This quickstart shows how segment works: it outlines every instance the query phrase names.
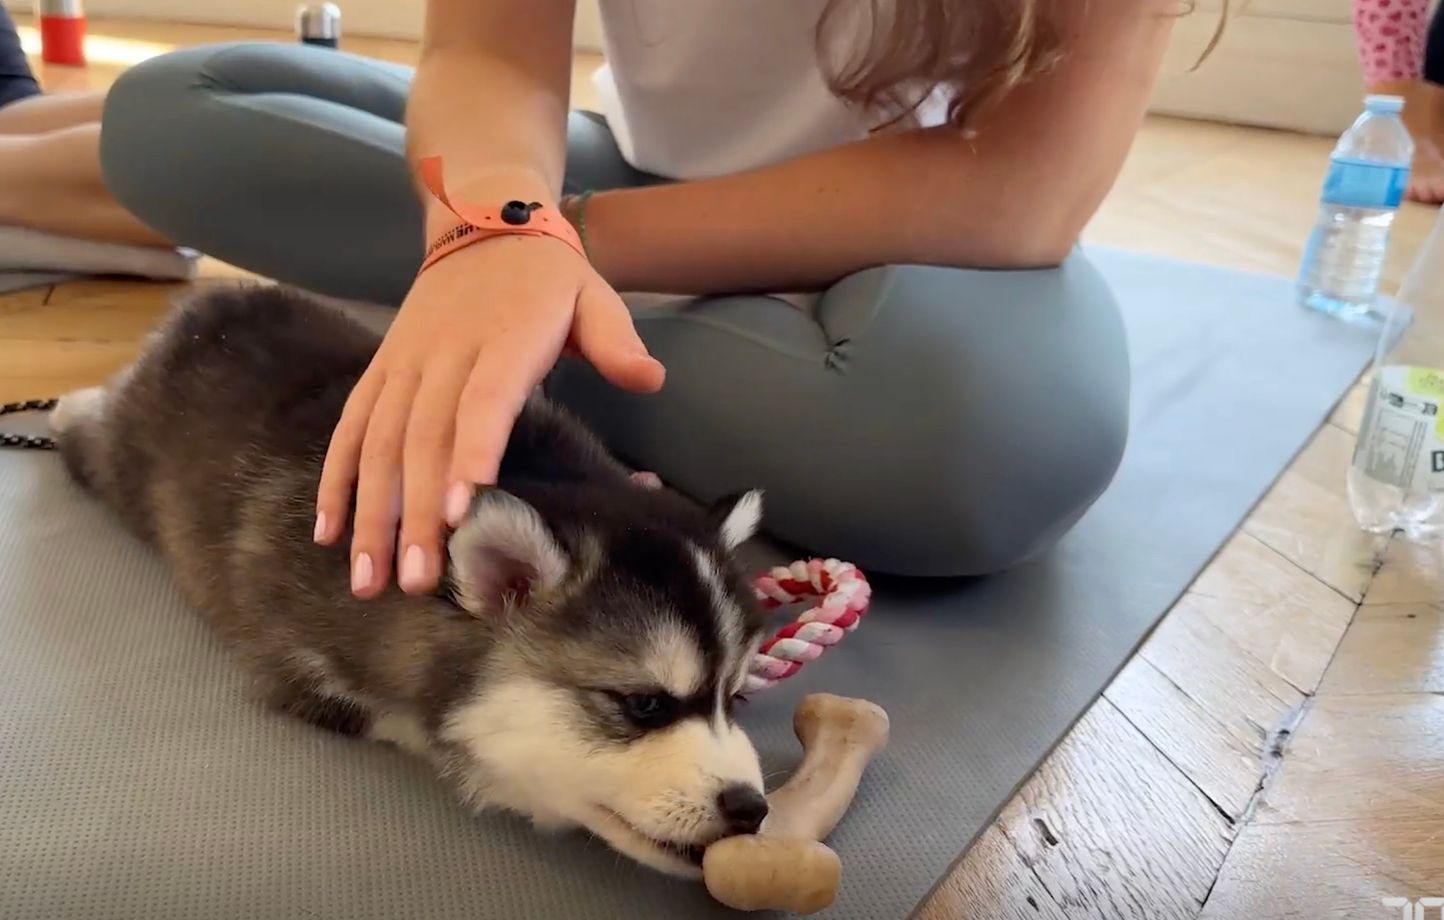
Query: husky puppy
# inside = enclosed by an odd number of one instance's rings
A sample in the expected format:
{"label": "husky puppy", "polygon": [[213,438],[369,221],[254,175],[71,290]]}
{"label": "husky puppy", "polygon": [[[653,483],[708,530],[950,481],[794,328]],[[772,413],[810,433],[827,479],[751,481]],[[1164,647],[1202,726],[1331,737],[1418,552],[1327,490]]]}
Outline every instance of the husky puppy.
{"label": "husky puppy", "polygon": [[762,615],[731,555],[756,530],[762,508],[757,492],[702,510],[672,493],[642,487],[570,416],[538,397],[520,413],[495,487],[479,492],[465,521],[447,537],[445,587],[433,596],[407,596],[394,588],[378,599],[361,602],[349,593],[347,540],[325,548],[312,542],[314,499],[328,440],[349,392],[379,344],[378,336],[344,314],[285,287],[214,290],[182,304],[148,341],[137,361],[104,386],[65,396],[51,418],[71,475],[113,509],[134,533],[159,548],[186,596],[250,672],[267,704],[329,730],[395,743],[429,760],[471,805],[511,809],[548,828],[581,826],[640,863],[677,875],[697,876],[704,846],[725,835],[756,831],[766,813],[758,756],[732,716],[733,702],[761,636]]}

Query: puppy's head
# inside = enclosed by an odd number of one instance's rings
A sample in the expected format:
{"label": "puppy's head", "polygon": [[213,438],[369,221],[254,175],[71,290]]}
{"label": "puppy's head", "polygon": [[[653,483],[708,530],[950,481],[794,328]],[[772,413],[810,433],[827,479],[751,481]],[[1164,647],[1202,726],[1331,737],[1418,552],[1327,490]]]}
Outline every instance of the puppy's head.
{"label": "puppy's head", "polygon": [[697,875],[704,846],[729,834],[755,831],[767,812],[755,748],[733,719],[734,705],[761,637],[763,616],[733,559],[733,551],[756,531],[761,512],[761,494],[750,492],[703,512],[670,495],[633,487],[620,496],[584,486],[550,486],[485,493],[450,541],[451,580],[458,604],[475,616],[499,620],[484,679],[448,720],[444,735],[472,758],[489,801],[525,813],[542,825],[585,827],[617,850],[644,864],[674,874]]}

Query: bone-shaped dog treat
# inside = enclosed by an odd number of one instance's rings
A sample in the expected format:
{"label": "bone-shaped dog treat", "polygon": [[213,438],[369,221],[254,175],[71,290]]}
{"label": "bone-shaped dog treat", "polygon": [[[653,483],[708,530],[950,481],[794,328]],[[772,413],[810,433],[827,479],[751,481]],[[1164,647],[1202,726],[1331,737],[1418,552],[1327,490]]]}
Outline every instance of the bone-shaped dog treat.
{"label": "bone-shaped dog treat", "polygon": [[870,760],[887,745],[889,719],[882,709],[869,701],[813,693],[802,700],[794,716],[794,730],[804,750],[802,763],[788,782],[768,796],[770,812],[759,834],[727,837],[706,848],[703,864],[704,882],[711,895],[725,905],[741,910],[784,910],[799,914],[815,913],[833,903],[840,881],[840,864],[835,853],[821,842],[836,826],[852,802],[862,774]]}

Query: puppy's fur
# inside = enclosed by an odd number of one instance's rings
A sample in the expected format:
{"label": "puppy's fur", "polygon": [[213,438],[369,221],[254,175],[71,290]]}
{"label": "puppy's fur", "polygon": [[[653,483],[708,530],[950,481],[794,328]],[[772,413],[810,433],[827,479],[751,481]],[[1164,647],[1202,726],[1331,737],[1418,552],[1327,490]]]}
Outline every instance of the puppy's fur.
{"label": "puppy's fur", "polygon": [[583,826],[641,863],[676,874],[696,875],[702,847],[726,833],[754,829],[764,811],[758,756],[731,716],[731,705],[760,637],[761,615],[730,555],[756,529],[761,505],[755,492],[705,512],[671,493],[639,487],[577,422],[538,398],[518,418],[496,488],[483,491],[447,543],[446,588],[433,596],[409,597],[393,589],[375,601],[356,601],[348,591],[348,534],[333,548],[313,543],[314,499],[329,438],[349,392],[378,346],[376,335],[336,310],[282,287],[214,291],[181,306],[148,342],[137,362],[103,387],[67,395],[52,417],[69,471],[167,559],[183,592],[249,670],[269,705],[334,731],[394,742],[431,761],[473,804],[511,808],[546,826]]}

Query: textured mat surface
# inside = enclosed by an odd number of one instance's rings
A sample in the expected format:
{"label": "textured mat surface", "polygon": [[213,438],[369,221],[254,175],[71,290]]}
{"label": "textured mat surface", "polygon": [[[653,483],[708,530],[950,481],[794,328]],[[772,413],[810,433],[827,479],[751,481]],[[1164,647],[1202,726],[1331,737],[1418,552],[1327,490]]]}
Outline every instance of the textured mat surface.
{"label": "textured mat surface", "polygon": [[[515,819],[465,814],[424,768],[390,749],[349,743],[264,713],[246,701],[239,672],[177,598],[159,562],[67,483],[54,455],[0,451],[0,779],[0,916],[29,918],[427,918],[433,920],[730,916],[696,886],[653,876],[578,836],[543,837]],[[832,842],[845,861],[844,891],[828,917],[880,920],[906,917],[1084,709],[1269,485],[1368,362],[1373,337],[1294,309],[1286,281],[1112,253],[1096,254],[1124,304],[1135,371],[1132,442],[1116,483],[1054,553],[1002,578],[932,585],[882,583],[864,630],[785,687],[754,700],[746,718],[770,769],[788,769],[797,758],[788,718],[798,695],[819,687],[873,698],[893,716],[893,745],[867,776],[858,802]]]}

